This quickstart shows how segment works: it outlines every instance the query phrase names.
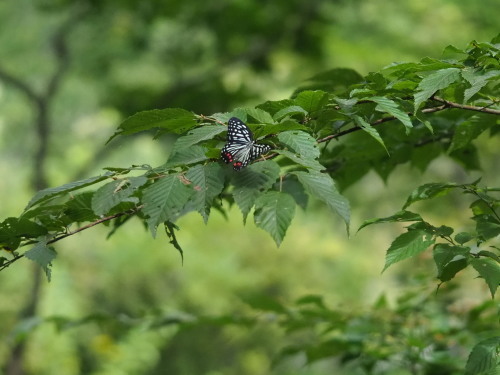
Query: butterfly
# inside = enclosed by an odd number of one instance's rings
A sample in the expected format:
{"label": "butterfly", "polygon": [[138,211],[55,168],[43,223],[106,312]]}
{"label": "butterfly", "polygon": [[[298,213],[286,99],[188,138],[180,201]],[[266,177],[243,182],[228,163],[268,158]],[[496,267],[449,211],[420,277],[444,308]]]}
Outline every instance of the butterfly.
{"label": "butterfly", "polygon": [[267,145],[256,144],[253,139],[252,133],[245,123],[235,117],[231,117],[228,122],[227,142],[221,151],[221,157],[225,163],[232,163],[234,170],[239,171],[261,155],[270,151],[271,147]]}

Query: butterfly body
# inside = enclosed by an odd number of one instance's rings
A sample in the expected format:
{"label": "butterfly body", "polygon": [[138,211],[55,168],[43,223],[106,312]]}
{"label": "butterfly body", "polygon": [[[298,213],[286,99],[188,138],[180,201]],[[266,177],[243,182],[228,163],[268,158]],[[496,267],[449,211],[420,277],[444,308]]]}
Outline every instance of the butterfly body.
{"label": "butterfly body", "polygon": [[271,150],[270,146],[255,143],[251,131],[242,121],[235,117],[232,117],[228,123],[227,143],[226,144],[221,151],[221,157],[225,163],[232,163],[235,170],[238,171],[247,166],[252,161],[256,159],[261,155]]}

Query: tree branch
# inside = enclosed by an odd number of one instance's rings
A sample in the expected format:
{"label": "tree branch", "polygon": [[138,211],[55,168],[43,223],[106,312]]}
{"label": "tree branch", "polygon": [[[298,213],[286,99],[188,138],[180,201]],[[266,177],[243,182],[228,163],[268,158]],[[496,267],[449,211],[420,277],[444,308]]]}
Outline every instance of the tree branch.
{"label": "tree branch", "polygon": [[467,110],[475,111],[492,114],[496,115],[500,115],[500,110],[492,109],[488,107],[490,106],[481,107],[466,105],[461,104],[445,100],[445,99],[436,96],[432,96],[432,100],[443,103],[449,108],[457,108]]}
{"label": "tree branch", "polygon": [[[132,215],[136,213],[142,209],[144,205],[142,205],[130,210],[122,212],[102,218],[81,227],[71,232],[66,233],[53,238],[47,242],[47,245],[52,244],[70,236],[74,235],[85,230],[102,223],[108,221],[118,218],[125,215]],[[24,254],[20,254],[9,260],[3,263],[0,267],[0,271],[10,266],[11,264],[24,257]],[[21,245],[22,247],[37,243],[35,241],[31,241]]]}

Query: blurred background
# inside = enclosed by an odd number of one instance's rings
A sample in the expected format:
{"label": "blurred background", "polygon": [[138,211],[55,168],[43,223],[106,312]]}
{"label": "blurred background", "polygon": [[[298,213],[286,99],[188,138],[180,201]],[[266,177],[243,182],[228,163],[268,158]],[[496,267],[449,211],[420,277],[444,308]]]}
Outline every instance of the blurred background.
{"label": "blurred background", "polygon": [[[365,75],[394,62],[421,60],[424,56],[438,57],[447,44],[463,48],[472,40],[490,41],[498,31],[497,1],[410,0],[406,2],[302,0],[252,1],[134,0],[5,0],[0,3],[0,189],[0,219],[19,215],[36,190],[100,174],[103,166],[125,167],[135,164],[160,165],[166,161],[173,139],[153,140],[150,133],[105,143],[122,120],[138,111],[175,106],[206,115],[287,97],[310,76],[333,67],[350,67]],[[355,235],[356,229],[365,219],[390,215],[401,207],[416,181],[471,181],[461,168],[444,157],[434,162],[424,174],[403,165],[384,183],[374,172],[343,193],[351,200],[353,235],[348,239],[342,222],[315,201],[306,213],[299,210],[281,247],[277,249],[271,237],[254,226],[251,216],[244,227],[239,209],[233,207],[227,219],[214,211],[206,227],[196,213],[180,219],[178,239],[184,249],[184,266],[165,236],[153,240],[139,222],[131,221],[107,241],[105,227],[97,227],[57,243],[52,282],[48,283],[30,261],[24,259],[0,273],[0,364],[5,374],[265,374],[321,374],[321,367],[305,366],[298,358],[271,369],[273,357],[284,342],[284,334],[277,327],[231,328],[203,328],[179,332],[175,326],[152,330],[140,326],[127,330],[100,326],[96,321],[59,332],[55,323],[41,323],[40,318],[57,316],[77,320],[96,313],[127,320],[162,313],[204,315],[248,313],[247,298],[267,296],[287,304],[306,294],[321,294],[330,306],[351,310],[365,309],[383,294],[390,300],[411,288],[433,290],[436,286],[431,260],[423,258],[421,264],[399,264],[381,275],[386,248],[402,228],[395,226],[374,226]],[[467,284],[458,295],[462,304],[470,305],[489,296],[482,283],[473,281],[474,273],[464,273],[455,284]],[[483,144],[481,158],[485,170],[483,183],[499,186],[491,157],[499,145]],[[457,226],[468,214],[443,213],[438,206],[428,208],[430,223]],[[433,213],[444,222],[432,222]]]}

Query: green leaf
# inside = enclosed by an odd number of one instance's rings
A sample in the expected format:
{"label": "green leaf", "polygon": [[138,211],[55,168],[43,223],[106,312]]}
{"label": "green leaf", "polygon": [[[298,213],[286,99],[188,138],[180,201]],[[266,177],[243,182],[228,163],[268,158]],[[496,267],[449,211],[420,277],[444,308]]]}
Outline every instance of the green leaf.
{"label": "green leaf", "polygon": [[110,172],[106,172],[104,175],[93,177],[86,179],[77,181],[62,185],[58,187],[44,189],[36,193],[25,208],[25,212],[26,211],[35,205],[46,201],[54,197],[85,187],[89,186],[107,179],[115,173]]}
{"label": "green leaf", "polygon": [[488,258],[481,257],[483,258],[474,258],[470,260],[471,264],[485,281],[489,288],[493,299],[500,282],[500,265],[495,260]]}
{"label": "green leaf", "polygon": [[476,230],[479,236],[485,241],[500,235],[500,224],[494,216],[486,214],[483,215],[475,216],[474,215],[473,219],[476,223]]}
{"label": "green leaf", "polygon": [[447,87],[453,83],[460,79],[460,69],[456,68],[447,68],[439,70],[432,74],[422,79],[418,86],[417,90],[418,90],[414,97],[415,101],[414,106],[415,113],[421,104],[428,99],[437,91]]}
{"label": "green leaf", "polygon": [[194,195],[191,201],[196,209],[202,216],[205,223],[207,223],[210,212],[211,205],[215,197],[221,193],[224,187],[224,177],[223,170],[220,164],[216,163],[210,163],[206,165],[197,165],[189,169],[186,174],[186,177],[193,183]]}
{"label": "green leaf", "polygon": [[468,263],[467,261],[469,256],[470,250],[468,247],[451,245],[452,244],[436,244],[433,250],[433,257],[437,268],[438,274],[437,276],[440,281],[445,282],[451,280],[456,274],[458,272],[466,267]]}
{"label": "green leaf", "polygon": [[261,123],[270,123],[270,124],[274,123],[274,120],[272,116],[267,112],[261,109],[257,108],[249,108],[251,109],[246,109],[247,114],[252,117],[256,120]]}
{"label": "green leaf", "polygon": [[254,133],[256,139],[270,134],[277,134],[281,132],[287,131],[298,130],[303,130],[307,131],[308,129],[307,127],[295,121],[291,120],[287,120],[280,123],[274,124],[268,124],[264,126],[258,127]]}
{"label": "green leaf", "polygon": [[204,146],[194,145],[193,146],[185,148],[180,149],[172,153],[169,157],[166,164],[163,165],[164,168],[168,169],[176,167],[183,167],[192,164],[207,160],[206,154],[207,150]]}
{"label": "green leaf", "polygon": [[499,373],[497,371],[500,365],[499,360],[500,336],[495,336],[482,341],[475,345],[470,354],[466,364],[465,375],[495,375]]}
{"label": "green leaf", "polygon": [[130,196],[136,192],[139,187],[147,183],[148,179],[142,175],[137,177],[133,177],[115,180],[101,187],[93,194],[92,201],[92,211],[98,216],[108,213],[112,208],[125,201],[129,202],[138,203],[138,198]]}
{"label": "green leaf", "polygon": [[168,109],[143,111],[135,114],[128,118],[120,124],[116,132],[108,141],[109,142],[117,136],[134,134],[145,130],[156,129],[162,129],[172,133],[180,134],[193,127],[196,125],[196,118],[193,113],[179,108],[166,108]]}
{"label": "green leaf", "polygon": [[469,145],[471,141],[475,139],[482,133],[493,125],[494,121],[489,122],[481,116],[474,116],[469,119],[458,124],[455,128],[451,144],[447,152],[450,153],[456,150],[464,148]]}
{"label": "green leaf", "polygon": [[34,247],[24,253],[25,257],[34,261],[39,264],[44,271],[49,282],[51,279],[51,271],[50,267],[52,266],[51,262],[55,259],[56,253],[52,247],[48,246],[45,240],[37,243]]}
{"label": "green leaf", "polygon": [[149,217],[147,221],[153,236],[155,236],[157,226],[161,223],[172,220],[181,210],[193,194],[193,190],[185,184],[186,180],[179,174],[171,174],[164,177],[160,178],[154,183],[143,191],[143,201],[144,207],[142,212]]}
{"label": "green leaf", "polygon": [[295,163],[310,169],[318,171],[318,172],[326,168],[315,159],[311,158],[304,158],[295,154],[295,153],[285,150],[276,150],[275,152],[286,157],[287,158],[291,160]]}
{"label": "green leaf", "polygon": [[294,101],[291,99],[283,99],[285,100],[271,101],[267,101],[255,107],[261,109],[271,114],[274,114],[283,109],[294,105]]}
{"label": "green leaf", "polygon": [[48,229],[23,217],[20,218],[10,217],[4,220],[0,225],[0,249],[3,248],[12,251],[19,247],[21,240],[32,238],[37,238],[48,233]]}
{"label": "green leaf", "polygon": [[370,124],[367,122],[361,117],[357,115],[353,115],[352,118],[356,124],[358,126],[371,136],[379,143],[383,146],[387,153],[388,155],[389,153],[384,142],[381,137],[377,130]]}
{"label": "green leaf", "polygon": [[459,185],[452,183],[431,183],[422,185],[417,188],[411,193],[403,207],[405,209],[412,204],[418,201],[432,199],[438,197],[447,195],[453,188],[457,188]]}
{"label": "green leaf", "polygon": [[247,216],[261,192],[269,189],[279,177],[280,169],[278,165],[273,160],[268,160],[252,164],[239,172],[234,172],[232,181],[235,187],[232,193],[235,201],[242,213],[244,222],[246,222]]}
{"label": "green leaf", "polygon": [[306,194],[303,186],[297,179],[290,175],[286,178],[276,184],[276,188],[283,192],[287,193],[293,197],[297,205],[301,207],[304,211],[307,207],[308,199],[309,196]]}
{"label": "green leaf", "polygon": [[178,242],[178,241],[175,234],[175,230],[179,230],[179,228],[174,224],[172,222],[166,221],[164,224],[164,228],[167,235],[170,241],[170,242],[179,253],[181,257],[181,259],[182,265],[184,259],[183,254],[184,254],[183,250]]}
{"label": "green leaf", "polygon": [[206,140],[211,139],[218,134],[222,133],[223,131],[227,131],[227,127],[219,125],[207,125],[199,127],[192,130],[186,135],[178,138],[174,144],[172,153],[177,152],[192,146],[202,141]]}
{"label": "green leaf", "polygon": [[323,109],[328,100],[328,94],[323,91],[318,90],[316,91],[304,91],[300,92],[294,100],[295,104],[303,109],[309,113],[311,113]]}
{"label": "green leaf", "polygon": [[471,233],[465,232],[460,232],[455,235],[454,240],[461,245],[469,241],[473,238],[474,238]]}
{"label": "green leaf", "polygon": [[295,200],[288,194],[275,191],[268,191],[257,198],[255,202],[254,222],[257,226],[267,231],[274,239],[278,247],[279,247],[285,236],[287,230],[295,214]]}
{"label": "green leaf", "polygon": [[402,210],[388,217],[382,218],[375,218],[367,220],[359,227],[358,231],[367,226],[374,224],[394,222],[400,222],[419,221],[423,221],[422,217],[418,214],[408,211]]}
{"label": "green leaf", "polygon": [[291,172],[296,175],[303,186],[312,196],[321,200],[326,203],[331,210],[341,216],[345,222],[348,230],[350,221],[350,209],[348,200],[339,193],[332,178],[327,174],[312,170],[308,172],[298,171]]}
{"label": "green leaf", "polygon": [[299,131],[286,131],[279,134],[278,137],[279,141],[287,146],[302,157],[308,159],[317,159],[320,155],[320,151],[316,140],[312,136],[305,132]]}
{"label": "green leaf", "polygon": [[331,92],[339,89],[343,89],[352,85],[363,81],[363,77],[359,73],[352,69],[344,68],[335,68],[318,74],[308,79],[311,83],[305,85],[305,88],[313,89],[320,89]]}
{"label": "green leaf", "polygon": [[489,81],[500,78],[500,70],[493,70],[485,72],[483,69],[477,69],[467,68],[462,71],[462,76],[471,86],[464,91],[464,103],[468,102],[472,96],[479,92]]}
{"label": "green leaf", "polygon": [[93,221],[97,219],[97,217],[92,209],[92,197],[94,192],[89,191],[87,192],[79,193],[74,196],[65,203],[64,208],[65,219],[67,220],[67,225],[77,222]]}
{"label": "green leaf", "polygon": [[378,104],[375,108],[376,111],[387,113],[399,120],[406,128],[406,134],[410,134],[409,133],[413,126],[412,122],[409,116],[406,112],[399,108],[398,104],[392,100],[388,98],[384,97],[370,97],[369,100],[373,101]]}
{"label": "green leaf", "polygon": [[422,230],[411,230],[398,236],[392,243],[386,254],[386,260],[383,272],[391,265],[408,258],[415,256],[424,251],[431,245],[433,244],[435,240],[432,234]]}
{"label": "green leaf", "polygon": [[284,108],[280,110],[273,115],[273,119],[277,121],[279,121],[282,119],[287,116],[293,116],[298,114],[303,116],[308,114],[307,113],[306,109],[305,111],[302,107],[296,105],[292,105]]}

